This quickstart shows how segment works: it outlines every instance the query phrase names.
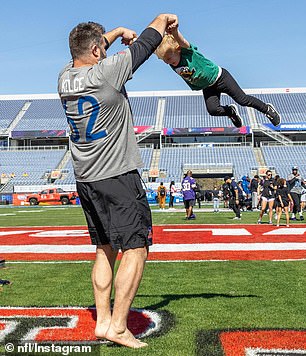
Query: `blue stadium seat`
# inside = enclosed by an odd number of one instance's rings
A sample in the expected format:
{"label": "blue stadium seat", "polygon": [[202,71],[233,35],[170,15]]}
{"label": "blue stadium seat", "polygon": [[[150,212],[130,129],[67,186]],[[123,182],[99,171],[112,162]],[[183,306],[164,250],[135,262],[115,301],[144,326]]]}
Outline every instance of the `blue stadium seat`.
{"label": "blue stadium seat", "polygon": [[306,154],[306,146],[292,145],[294,146],[264,146],[261,148],[265,161],[268,166],[273,166],[276,168],[276,172],[283,178],[287,178],[291,171],[292,166],[299,166],[299,171],[304,179],[306,176],[306,164],[305,160]]}
{"label": "blue stadium seat", "polygon": [[12,122],[16,117],[26,102],[26,100],[0,100],[0,130],[5,129],[7,129]]}
{"label": "blue stadium seat", "polygon": [[33,100],[30,106],[20,121],[15,128],[14,131],[20,131],[43,130],[64,130],[68,129],[67,120],[61,103],[59,99],[41,99],[39,100]]}
{"label": "blue stadium seat", "polygon": [[225,164],[232,163],[234,168],[235,176],[240,177],[248,174],[251,167],[257,166],[257,162],[252,147],[224,147],[196,147],[192,148],[188,147],[180,148],[162,148],[160,157],[159,168],[167,170],[167,175],[174,178],[175,181],[180,181],[182,174],[182,164]]}

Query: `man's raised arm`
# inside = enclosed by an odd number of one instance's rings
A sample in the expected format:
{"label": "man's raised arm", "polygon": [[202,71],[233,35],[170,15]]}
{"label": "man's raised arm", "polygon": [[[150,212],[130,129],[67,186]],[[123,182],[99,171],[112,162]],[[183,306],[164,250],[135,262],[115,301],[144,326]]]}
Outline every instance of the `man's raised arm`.
{"label": "man's raised arm", "polygon": [[129,29],[122,27],[118,27],[116,28],[103,34],[106,44],[105,49],[109,49],[108,48],[117,38],[121,37],[121,43],[128,45],[132,43],[134,38],[138,37],[137,36],[136,32],[130,29]]}
{"label": "man's raised arm", "polygon": [[164,34],[168,27],[177,27],[178,25],[178,20],[177,15],[171,14],[161,14],[159,15],[147,26],[154,29],[160,33],[163,38]]}
{"label": "man's raised arm", "polygon": [[160,43],[163,37],[165,32],[169,26],[178,26],[178,19],[176,15],[172,14],[160,14],[153,20],[130,47],[132,58],[132,72],[134,73],[140,65],[144,63],[154,52]]}

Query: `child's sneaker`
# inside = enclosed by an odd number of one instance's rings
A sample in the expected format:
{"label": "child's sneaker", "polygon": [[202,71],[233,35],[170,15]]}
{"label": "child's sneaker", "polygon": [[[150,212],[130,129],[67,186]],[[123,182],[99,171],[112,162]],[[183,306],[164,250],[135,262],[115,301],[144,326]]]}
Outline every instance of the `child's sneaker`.
{"label": "child's sneaker", "polygon": [[280,114],[276,111],[275,107],[270,103],[267,103],[268,109],[265,115],[271,122],[274,126],[278,126],[280,124],[281,120]]}
{"label": "child's sneaker", "polygon": [[239,116],[238,107],[234,104],[229,105],[229,106],[231,109],[232,113],[229,117],[234,125],[235,127],[240,128],[242,125],[242,120],[240,114]]}

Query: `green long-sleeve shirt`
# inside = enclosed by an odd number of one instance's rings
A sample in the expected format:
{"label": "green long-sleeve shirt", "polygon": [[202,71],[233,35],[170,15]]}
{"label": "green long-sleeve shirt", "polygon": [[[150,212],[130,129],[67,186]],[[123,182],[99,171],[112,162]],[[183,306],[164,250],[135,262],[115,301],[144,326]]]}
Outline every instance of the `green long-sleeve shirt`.
{"label": "green long-sleeve shirt", "polygon": [[181,48],[181,58],[179,64],[176,66],[171,66],[174,71],[181,76],[192,90],[201,90],[206,88],[214,84],[218,76],[219,72],[219,66],[215,64],[200,53],[194,45],[190,44],[190,48]]}

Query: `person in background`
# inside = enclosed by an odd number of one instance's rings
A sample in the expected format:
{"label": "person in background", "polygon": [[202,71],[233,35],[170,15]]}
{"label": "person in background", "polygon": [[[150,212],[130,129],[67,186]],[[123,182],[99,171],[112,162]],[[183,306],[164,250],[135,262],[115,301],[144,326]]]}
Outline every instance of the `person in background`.
{"label": "person in background", "polygon": [[175,195],[177,192],[177,190],[175,186],[175,182],[173,181],[171,181],[169,189],[170,194],[169,207],[173,209],[174,207],[174,199]]}
{"label": "person in background", "polygon": [[216,185],[213,187],[212,194],[213,206],[214,212],[219,212],[220,201],[221,193],[220,189],[218,189]]}
{"label": "person in background", "polygon": [[198,204],[199,210],[201,207],[201,188],[199,184],[197,182],[196,184],[195,192],[196,196],[196,200]]}
{"label": "person in background", "polygon": [[254,211],[258,211],[259,201],[258,197],[260,193],[259,191],[260,177],[257,175],[255,175],[251,181],[250,184],[250,188],[252,199],[252,210]]}
{"label": "person in background", "polygon": [[243,176],[241,180],[242,180],[242,186],[243,190],[245,193],[245,199],[247,199],[251,198],[250,184],[250,180],[251,181],[249,176]]}
{"label": "person in background", "polygon": [[301,199],[303,188],[306,188],[306,183],[305,185],[304,180],[301,176],[298,171],[298,167],[294,166],[293,168],[292,166],[292,173],[288,176],[287,180],[290,193],[291,196],[294,204],[293,206],[292,215],[290,219],[291,220],[296,220],[296,217],[298,213],[299,215],[300,220],[304,220],[303,213],[301,209]]}
{"label": "person in background", "polygon": [[[306,188],[303,188],[301,198],[301,211],[302,213],[305,209],[306,205]],[[304,185],[306,185],[306,179],[304,179]]]}
{"label": "person in background", "polygon": [[243,188],[242,181],[238,181],[238,185],[237,183],[238,189],[239,205],[239,207],[241,211],[245,210],[245,202],[247,195]]}
{"label": "person in background", "polygon": [[283,210],[285,211],[286,219],[286,226],[289,227],[289,202],[293,201],[288,188],[286,184],[286,180],[282,178],[280,178],[277,183],[276,196],[275,202],[276,204],[277,222],[277,226],[279,226],[281,215]]}
{"label": "person in background", "polygon": [[269,213],[269,224],[273,224],[272,220],[273,216],[273,210],[275,198],[275,192],[277,187],[276,187],[274,179],[272,177],[272,173],[270,170],[266,170],[266,175],[264,179],[261,183],[261,209],[258,221],[257,223],[260,224],[262,223],[262,218],[264,214],[267,207],[268,205]]}
{"label": "person in background", "polygon": [[184,204],[186,211],[186,219],[189,220],[197,218],[193,212],[193,207],[195,203],[195,194],[196,182],[194,178],[192,176],[192,171],[188,170],[185,177],[182,182],[182,188]]}
{"label": "person in background", "polygon": [[229,208],[229,199],[230,197],[229,188],[228,184],[224,182],[222,186],[223,203],[224,208]]}
{"label": "person in background", "polygon": [[159,208],[163,210],[165,209],[165,205],[166,201],[167,190],[163,183],[164,182],[161,182],[158,188],[158,194],[159,204]]}
{"label": "person in background", "polygon": [[239,192],[237,184],[231,177],[227,176],[225,176],[224,180],[228,187],[229,195],[229,207],[234,211],[235,215],[236,216],[232,219],[235,220],[241,220],[241,216],[239,206]]}

